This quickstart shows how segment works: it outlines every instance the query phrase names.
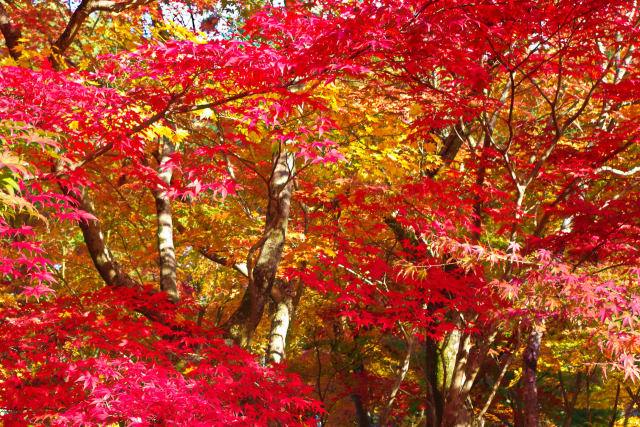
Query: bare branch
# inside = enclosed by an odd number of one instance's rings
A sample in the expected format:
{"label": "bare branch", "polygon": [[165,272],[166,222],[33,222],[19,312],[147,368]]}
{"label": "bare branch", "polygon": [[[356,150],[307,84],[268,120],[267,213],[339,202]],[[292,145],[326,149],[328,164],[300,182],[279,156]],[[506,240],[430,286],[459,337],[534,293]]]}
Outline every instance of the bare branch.
{"label": "bare branch", "polygon": [[596,170],[596,172],[608,172],[612,173],[616,175],[626,176],[630,176],[634,175],[639,172],[640,172],[640,166],[637,166],[630,170],[626,171],[624,171],[610,167],[606,166],[603,166]]}
{"label": "bare branch", "polygon": [[201,255],[210,260],[222,266],[230,267],[242,274],[243,276],[248,277],[247,265],[244,263],[234,263],[228,258],[220,255],[214,252],[209,252],[203,248],[199,248],[198,251]]}
{"label": "bare branch", "polygon": [[65,28],[53,45],[53,52],[50,58],[53,64],[58,67],[62,65],[60,61],[61,57],[75,39],[83,24],[92,13],[98,11],[104,11],[116,13],[151,3],[154,0],[133,0],[116,2],[108,0],[83,0],[73,13]]}

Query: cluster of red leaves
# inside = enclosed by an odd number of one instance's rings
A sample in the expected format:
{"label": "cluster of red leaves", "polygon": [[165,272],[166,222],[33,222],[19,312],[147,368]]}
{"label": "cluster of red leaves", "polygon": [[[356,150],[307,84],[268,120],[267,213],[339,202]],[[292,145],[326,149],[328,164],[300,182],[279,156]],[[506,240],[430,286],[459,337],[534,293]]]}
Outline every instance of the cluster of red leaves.
{"label": "cluster of red leaves", "polygon": [[[623,107],[637,103],[638,72],[631,52],[637,42],[638,29],[634,6],[628,1],[542,2],[410,2],[393,3],[393,7],[374,2],[338,7],[339,34],[359,58],[367,61],[369,69],[401,88],[408,104],[419,104],[423,113],[411,123],[411,140],[430,140],[433,132],[456,125],[472,126],[495,112],[498,132],[484,128],[483,141],[466,142],[461,172],[445,171],[434,179],[420,178],[398,185],[368,186],[357,182],[323,209],[336,215],[335,226],[315,230],[335,245],[320,260],[320,272],[309,269],[301,274],[312,286],[335,296],[347,316],[364,326],[392,328],[400,322],[435,333],[458,327],[451,314],[466,312],[477,318],[476,327],[487,321],[518,319],[524,324],[571,320],[592,330],[595,341],[627,375],[638,376],[636,327],[637,280],[623,271],[638,261],[640,218],[634,172],[637,161],[638,112]],[[393,220],[414,236],[397,247],[386,220]],[[603,110],[611,123],[604,127],[598,118]],[[616,278],[601,273],[620,267]],[[509,100],[509,84],[518,86]],[[570,220],[570,231],[559,224]]]}
{"label": "cluster of red leaves", "polygon": [[[475,324],[460,325],[454,313],[465,312],[484,313],[497,303],[487,291],[482,265],[476,261],[472,270],[458,262],[460,258],[453,251],[453,246],[444,249],[444,242],[453,243],[450,236],[456,236],[460,228],[469,229],[473,228],[472,200],[463,200],[463,189],[449,189],[443,194],[442,183],[429,180],[419,184],[409,184],[395,197],[388,187],[372,188],[367,186],[353,190],[348,196],[341,195],[336,207],[326,204],[338,218],[333,225],[319,227],[312,231],[320,234],[322,239],[333,244],[318,257],[318,265],[290,271],[290,276],[296,276],[315,289],[334,296],[343,316],[365,329],[376,328],[387,331],[398,331],[399,324],[421,337],[427,336],[436,339],[455,328],[475,329]],[[415,211],[408,198],[420,200],[419,215],[414,217]],[[395,236],[394,229],[402,234]]]}
{"label": "cluster of red leaves", "polygon": [[[300,425],[320,410],[319,404],[308,397],[308,388],[296,377],[286,373],[279,367],[265,367],[256,362],[255,357],[224,341],[219,331],[211,327],[202,328],[190,320],[195,314],[187,305],[177,310],[169,305],[162,293],[154,296],[127,289],[105,290],[72,298],[59,297],[49,302],[30,303],[18,308],[3,308],[0,314],[4,320],[0,326],[0,399],[3,403],[2,421],[8,426],[50,422],[54,425],[99,425],[121,421],[131,425],[155,425],[159,424],[206,426],[241,425],[265,425],[276,422],[286,425]],[[151,319],[135,312],[153,313]]]}
{"label": "cluster of red leaves", "polygon": [[[4,66],[0,81],[0,120],[27,133],[6,141],[14,152],[29,159],[33,166],[32,186],[23,186],[31,199],[39,199],[42,212],[56,211],[60,219],[83,220],[88,216],[78,212],[72,194],[76,187],[92,186],[82,166],[107,152],[129,161],[128,176],[152,188],[159,184],[156,171],[147,165],[146,156],[153,149],[141,133],[168,118],[209,108],[239,118],[239,129],[224,129],[228,144],[201,147],[172,157],[168,167],[180,170],[183,179],[176,179],[170,193],[175,196],[194,196],[207,189],[225,195],[234,191],[226,171],[212,160],[218,152],[253,143],[245,137],[249,131],[270,130],[268,141],[285,142],[310,164],[337,160],[341,157],[323,133],[332,126],[326,119],[284,134],[278,122],[303,105],[322,108],[314,97],[288,89],[320,76],[318,70],[292,70],[326,63],[332,53],[324,51],[324,61],[315,61],[300,44],[282,50],[268,44],[242,41],[214,41],[204,44],[181,42],[144,46],[135,51],[101,57],[100,68],[91,72],[55,71],[45,64],[38,70]],[[214,328],[203,329],[185,318],[192,315],[166,305],[161,295],[140,297],[134,290],[106,289],[94,294],[2,308],[0,328],[0,369],[3,424],[50,423],[57,425],[94,425],[115,422],[137,425],[169,424],[192,425],[302,425],[319,409],[299,380],[276,367],[261,367],[250,354],[226,344]],[[38,244],[14,243],[16,255],[3,261],[3,279],[28,285],[24,293],[37,299],[50,291],[50,264],[38,252]],[[2,222],[2,238],[33,237],[30,228],[12,228]],[[151,319],[132,313],[154,313]],[[45,203],[47,197],[56,202],[55,206]],[[71,193],[60,196],[60,187]]]}
{"label": "cluster of red leaves", "polygon": [[[30,286],[24,290],[24,294],[28,297],[32,296],[38,299],[43,295],[54,293],[49,284],[54,281],[52,275],[48,270],[51,266],[51,261],[43,256],[44,251],[41,247],[42,242],[34,241],[34,233],[31,226],[24,225],[20,227],[10,227],[4,219],[0,219],[0,239],[13,240],[10,244],[10,248],[0,249],[0,272],[5,282],[27,280]],[[14,239],[19,236],[20,240]]]}
{"label": "cluster of red leaves", "polygon": [[[453,186],[454,175],[442,180],[423,179],[406,185],[396,194],[389,188],[360,188],[338,197],[336,203],[324,206],[336,215],[335,224],[313,230],[333,245],[318,258],[318,265],[288,272],[326,295],[333,295],[342,315],[364,329],[378,328],[399,333],[399,324],[421,337],[425,335],[437,339],[453,329],[477,331],[494,322],[508,324],[516,318],[523,325],[569,321],[588,330],[593,343],[610,357],[603,365],[624,371],[626,376],[637,378],[639,374],[636,356],[640,342],[637,329],[640,295],[637,269],[630,269],[613,277],[576,266],[583,252],[573,245],[573,252],[565,253],[563,243],[581,234],[585,245],[586,214],[574,211],[577,231],[569,234],[559,231],[544,239],[547,249],[537,249],[542,240],[532,237],[525,248],[510,238],[513,224],[520,225],[529,219],[506,214],[518,210],[508,193],[486,185],[480,194],[475,184]],[[638,258],[637,250],[625,244],[625,235],[611,234],[599,241],[604,261],[611,255],[613,262]],[[480,232],[474,207],[480,196],[488,201],[485,209],[494,228],[491,239],[486,240]],[[636,211],[618,222],[626,224],[620,231],[635,230]],[[591,235],[596,236],[602,231],[591,220]],[[460,323],[458,313],[473,321]],[[617,208],[612,207],[603,214],[613,216]],[[405,235],[394,235],[394,228],[401,231]],[[627,249],[620,254],[620,244]]]}

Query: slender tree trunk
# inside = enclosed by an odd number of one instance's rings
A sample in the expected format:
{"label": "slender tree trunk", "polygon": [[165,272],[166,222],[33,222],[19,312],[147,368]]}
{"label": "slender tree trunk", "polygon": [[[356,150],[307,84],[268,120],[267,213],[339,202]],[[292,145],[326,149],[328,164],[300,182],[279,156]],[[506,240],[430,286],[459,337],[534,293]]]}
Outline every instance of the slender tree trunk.
{"label": "slender tree trunk", "polygon": [[523,354],[523,372],[522,376],[523,382],[523,396],[524,418],[524,427],[538,427],[539,421],[537,390],[536,382],[537,370],[537,365],[540,353],[540,349],[542,334],[542,330],[534,330],[531,333],[526,347]]}
{"label": "slender tree trunk", "polygon": [[631,403],[630,403],[626,406],[624,416],[623,427],[628,427],[629,423],[629,420],[631,416],[631,413],[635,405],[632,401]]}
{"label": "slender tree trunk", "polygon": [[615,398],[614,401],[614,405],[613,407],[611,419],[609,423],[609,427],[614,427],[616,419],[617,419],[618,405],[620,393],[620,390],[621,386],[619,382],[617,385]]}
{"label": "slender tree trunk", "polygon": [[[152,191],[155,201],[157,216],[157,242],[159,254],[159,259],[160,275],[159,282],[161,291],[166,292],[171,301],[176,302],[180,299],[177,287],[177,265],[174,246],[171,201],[162,185],[158,187]],[[175,152],[175,146],[169,138],[162,136],[161,149],[157,159],[159,163],[158,172],[158,177],[164,185],[169,185],[172,177],[172,170],[167,167],[170,160],[170,156]]]}
{"label": "slender tree trunk", "polygon": [[[141,284],[134,280],[129,274],[124,271],[114,258],[108,246],[102,229],[100,220],[96,218],[82,221],[79,221],[79,226],[82,232],[86,247],[96,269],[107,286],[116,288],[121,287],[133,289],[141,289]],[[80,194],[71,191],[67,188],[61,185],[61,189],[64,194],[74,199],[78,204],[78,208],[96,217],[94,202],[90,196],[87,188],[84,188]],[[135,310],[152,320],[160,322],[165,322],[164,315],[150,307],[144,306],[145,299],[153,293],[142,292],[137,298],[143,304]]]}
{"label": "slender tree trunk", "polygon": [[[360,395],[356,392],[351,394],[352,401],[353,400],[356,412],[357,422],[359,427],[371,427],[371,421],[367,410],[365,406],[362,402]],[[359,374],[364,373],[365,369],[364,365],[361,360],[359,364],[354,371],[355,374]]]}
{"label": "slender tree trunk", "polygon": [[479,413],[476,418],[476,425],[483,426],[485,421],[484,416],[489,409],[501,385],[503,379],[505,375],[511,364],[517,350],[517,346],[516,348],[506,359],[498,376],[486,401],[483,407]]}
{"label": "slender tree trunk", "polygon": [[272,322],[270,334],[268,354],[268,359],[274,363],[280,363],[285,357],[286,338],[293,308],[293,298],[287,297],[276,304],[276,307]]}
{"label": "slender tree trunk", "polygon": [[[442,353],[451,353],[445,350],[450,340],[446,343],[442,344],[427,336],[424,343],[425,357],[424,369],[425,381],[427,385],[427,389],[425,397],[428,405],[427,411],[426,422],[426,427],[439,427],[442,421],[444,405],[444,394],[446,390],[447,377],[446,366],[450,365]],[[419,254],[416,251],[416,247],[420,242],[414,231],[403,227],[394,217],[388,217],[383,220],[391,230],[407,255],[407,260],[414,261]],[[434,308],[427,305],[426,309],[430,310]],[[452,359],[455,361],[455,352]],[[448,377],[451,378],[451,373],[449,372]],[[453,143],[451,138],[448,143]]]}
{"label": "slender tree trunk", "polygon": [[389,417],[397,394],[408,372],[415,342],[415,338],[409,335],[408,339],[406,352],[402,362],[396,374],[396,378],[387,398],[387,400],[384,406],[379,420],[379,424],[386,427],[386,423]]}
{"label": "slender tree trunk", "polygon": [[587,370],[586,381],[586,405],[587,425],[590,427],[592,426],[591,403],[591,380],[593,372],[589,372],[589,370]]}
{"label": "slender tree trunk", "polygon": [[[474,412],[471,406],[469,397],[479,371],[490,347],[495,338],[496,332],[495,328],[490,327],[487,334],[481,337],[475,337],[469,334],[458,331],[450,336],[446,341],[439,345],[440,348],[427,354],[427,372],[433,364],[432,360],[438,360],[437,372],[435,382],[436,386],[431,388],[436,389],[441,388],[443,392],[439,395],[444,397],[439,404],[437,391],[433,397],[435,417],[441,419],[428,422],[427,426],[450,427],[472,426],[474,419]],[[429,384],[435,380],[428,380]],[[461,324],[464,320],[460,318]]]}
{"label": "slender tree trunk", "polygon": [[354,403],[358,425],[360,427],[371,427],[370,419],[366,410],[363,404],[359,395],[354,393],[351,397]]}
{"label": "slender tree trunk", "polygon": [[[272,289],[284,246],[290,209],[295,161],[294,155],[284,150],[274,154],[272,161],[272,173],[268,183],[268,195],[269,199],[267,208],[265,229],[261,238],[249,251],[247,259],[248,287],[241,301],[240,305],[223,326],[238,345],[246,347],[250,344],[253,334],[261,319]],[[258,252],[257,258],[254,265],[253,258],[256,251]]]}
{"label": "slender tree trunk", "polygon": [[[98,272],[108,286],[119,287],[135,288],[140,285],[130,277],[119,265],[115,260],[111,252],[107,246],[101,224],[97,218],[92,220],[80,221],[79,224],[90,256]],[[80,196],[65,190],[65,194],[70,195],[78,201],[80,209],[94,216],[95,216],[95,210],[93,201],[88,193],[88,189],[85,188]]]}
{"label": "slender tree trunk", "polygon": [[566,406],[565,410],[565,414],[564,427],[570,427],[578,395],[580,392],[582,384],[582,372],[579,372],[577,376],[572,395],[571,402],[567,398],[565,402]]}
{"label": "slender tree trunk", "polygon": [[[479,371],[488,351],[498,331],[492,326],[487,329],[487,334],[483,336],[476,336],[466,333],[461,333],[456,336],[457,352],[451,352],[453,346],[449,351],[455,358],[455,363],[452,370],[450,384],[447,390],[441,427],[464,427],[473,425],[473,415],[474,411],[469,397]],[[460,326],[466,321],[460,316]],[[448,351],[442,350],[443,355],[447,355]]]}
{"label": "slender tree trunk", "polygon": [[625,415],[623,427],[627,427],[629,423],[629,420],[635,407],[636,407],[638,402],[638,398],[640,395],[640,386],[635,392],[627,386],[624,387],[626,391],[631,400],[626,406],[624,415]]}
{"label": "slender tree trunk", "polygon": [[296,304],[293,283],[278,280],[279,284],[275,285],[273,290],[278,292],[272,292],[271,294],[275,307],[274,313],[272,319],[269,341],[268,356],[269,361],[275,363],[279,363],[285,358],[286,338]]}

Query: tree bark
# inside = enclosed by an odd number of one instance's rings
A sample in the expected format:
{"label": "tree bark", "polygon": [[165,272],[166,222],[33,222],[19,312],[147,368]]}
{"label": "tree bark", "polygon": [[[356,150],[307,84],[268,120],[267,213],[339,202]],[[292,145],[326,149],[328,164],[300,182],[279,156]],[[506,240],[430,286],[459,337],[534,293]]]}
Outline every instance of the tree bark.
{"label": "tree bark", "polygon": [[[155,201],[157,216],[157,242],[159,254],[159,262],[160,274],[159,283],[161,291],[167,293],[170,301],[175,302],[179,301],[179,293],[177,287],[177,266],[173,236],[173,229],[171,205],[171,201],[162,185],[160,185],[152,191]],[[172,170],[167,167],[170,157],[175,151],[175,145],[166,137],[162,137],[161,151],[158,156],[159,167],[158,168],[158,177],[164,185],[169,186],[172,176]]]}
{"label": "tree bark", "polygon": [[[361,396],[356,392],[351,393],[351,399],[353,400],[356,412],[357,423],[359,427],[371,427],[371,421],[367,410],[365,406],[362,402]],[[360,364],[353,370],[356,375],[363,373],[365,370],[363,363],[360,360]]]}
{"label": "tree bark", "polygon": [[[86,247],[96,269],[107,286],[117,288],[142,289],[142,285],[133,279],[129,274],[125,272],[115,260],[107,244],[101,225],[100,220],[98,218],[79,221],[79,226],[82,232]],[[88,192],[86,186],[81,193],[73,192],[61,185],[62,193],[74,199],[78,204],[78,208],[96,217],[94,203]],[[141,303],[135,310],[150,319],[161,323],[165,321],[162,314],[155,310],[153,307],[145,306],[145,298],[154,293],[142,292],[138,298]]]}
{"label": "tree bark", "polygon": [[[136,288],[141,285],[131,278],[119,265],[115,260],[111,252],[107,246],[101,224],[98,219],[90,219],[92,220],[80,221],[79,223],[85,242],[89,254],[99,274],[107,285],[113,287],[119,287]],[[93,201],[88,193],[88,189],[85,188],[81,195],[75,195],[69,192],[64,192],[77,200],[80,209],[94,216],[95,218],[95,210]]]}
{"label": "tree bark", "polygon": [[536,379],[537,373],[537,365],[540,353],[540,349],[542,334],[542,330],[534,330],[531,333],[526,347],[523,354],[523,372],[522,376],[523,382],[523,397],[524,419],[524,427],[538,427],[539,423],[539,417],[537,391]]}
{"label": "tree bark", "polygon": [[59,67],[62,63],[61,59],[55,55],[62,55],[73,42],[85,21],[93,12],[100,11],[112,12],[117,13],[127,9],[144,5],[152,2],[154,0],[131,0],[123,1],[99,0],[82,0],[71,16],[65,28],[53,45],[52,47],[53,53],[50,58],[55,67]]}
{"label": "tree bark", "polygon": [[0,29],[5,39],[5,43],[11,57],[16,61],[18,61],[22,55],[20,47],[21,32],[20,27],[13,22],[8,12],[2,4],[0,4]]}
{"label": "tree bark", "polygon": [[353,393],[351,397],[354,403],[358,425],[360,427],[372,427],[366,410],[363,404],[359,395]]}
{"label": "tree bark", "polygon": [[[451,373],[451,380],[446,394],[441,425],[443,427],[467,427],[471,425],[473,420],[472,415],[466,405],[467,395],[467,384],[470,380],[467,376],[466,368],[468,364],[471,347],[471,339],[467,333],[463,337],[457,336],[452,341],[458,344],[456,357],[456,361]],[[447,350],[443,349],[443,353]]]}
{"label": "tree bark", "polygon": [[492,402],[496,395],[504,377],[507,371],[511,364],[517,350],[517,346],[513,353],[510,354],[506,359],[497,378],[485,403],[485,404],[476,418],[476,425],[484,425],[484,416],[491,406]]}
{"label": "tree bark", "polygon": [[[471,425],[472,419],[471,411],[466,406],[467,399],[480,363],[469,365],[469,353],[472,346],[471,337],[455,329],[443,342],[439,343],[429,338],[425,342],[426,357],[425,364],[425,374],[427,382],[430,386],[430,405],[432,409],[433,419],[428,419],[426,424],[430,427],[440,426],[447,427]],[[407,255],[406,259],[412,261],[421,256],[420,252],[415,250],[420,242],[414,231],[403,227],[395,218],[389,217],[384,220],[387,225],[393,232]]]}
{"label": "tree bark", "polygon": [[618,405],[620,393],[620,389],[621,387],[619,382],[617,385],[615,398],[614,401],[614,405],[613,407],[611,419],[608,425],[610,427],[614,427],[617,416],[618,409]]}
{"label": "tree bark", "polygon": [[430,385],[429,396],[432,409],[431,413],[431,417],[427,417],[427,427],[437,427],[441,426],[444,404],[444,397],[442,391],[441,382],[438,378],[438,373],[443,371],[439,368],[441,365],[440,349],[438,343],[428,335],[425,339],[425,377],[429,388]]}
{"label": "tree bark", "polygon": [[268,360],[273,363],[280,363],[285,357],[286,339],[289,327],[296,304],[293,285],[291,282],[280,281],[274,288],[278,288],[277,292],[272,292],[272,296],[275,306],[275,310],[272,320],[269,341],[268,356]]}
{"label": "tree bark", "polygon": [[[258,241],[249,251],[247,258],[248,286],[242,299],[240,305],[223,326],[229,333],[232,339],[240,346],[247,347],[251,342],[253,334],[261,319],[272,288],[282,255],[285,241],[291,201],[295,163],[294,155],[285,150],[281,150],[273,155],[272,162],[272,173],[268,182],[268,195],[269,199],[267,208],[265,228],[262,236]],[[253,264],[254,254],[258,250],[257,258]]]}
{"label": "tree bark", "polygon": [[438,156],[442,159],[442,164],[439,166],[426,173],[427,177],[434,178],[443,168],[443,166],[449,165],[455,158],[465,141],[469,131],[462,121],[451,127],[449,134],[443,142],[438,151]]}
{"label": "tree bark", "polygon": [[397,394],[408,372],[415,342],[415,338],[411,336],[408,339],[405,356],[396,374],[396,378],[388,396],[380,417],[379,422],[380,426],[385,426],[389,417]]}
{"label": "tree bark", "polygon": [[576,402],[582,386],[582,372],[578,372],[572,395],[571,400],[569,400],[567,393],[562,380],[562,374],[560,371],[558,374],[561,381],[562,391],[565,404],[565,417],[563,425],[565,427],[570,427],[572,423],[573,414],[575,409]]}

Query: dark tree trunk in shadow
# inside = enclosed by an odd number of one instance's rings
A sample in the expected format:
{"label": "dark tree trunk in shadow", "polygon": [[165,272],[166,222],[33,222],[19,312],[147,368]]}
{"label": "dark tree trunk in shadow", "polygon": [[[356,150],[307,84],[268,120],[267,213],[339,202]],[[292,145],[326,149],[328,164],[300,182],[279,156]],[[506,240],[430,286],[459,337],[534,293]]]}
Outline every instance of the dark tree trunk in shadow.
{"label": "dark tree trunk in shadow", "polygon": [[359,427],[370,427],[371,425],[369,417],[367,412],[363,404],[359,395],[357,394],[352,394],[351,398],[353,400],[356,412],[356,416]]}
{"label": "dark tree trunk in shadow", "polygon": [[534,330],[531,333],[526,347],[523,354],[523,375],[522,373],[523,390],[524,427],[538,427],[539,423],[539,416],[537,390],[536,380],[537,378],[537,365],[540,353],[540,349],[542,333],[540,330]]}
{"label": "dark tree trunk in shadow", "polygon": [[[357,422],[359,427],[371,427],[371,421],[367,410],[364,404],[363,404],[361,396],[356,392],[351,393],[351,398],[354,403],[354,405],[356,412],[356,416]],[[364,366],[361,361],[354,371],[355,374],[362,374],[365,370]]]}

